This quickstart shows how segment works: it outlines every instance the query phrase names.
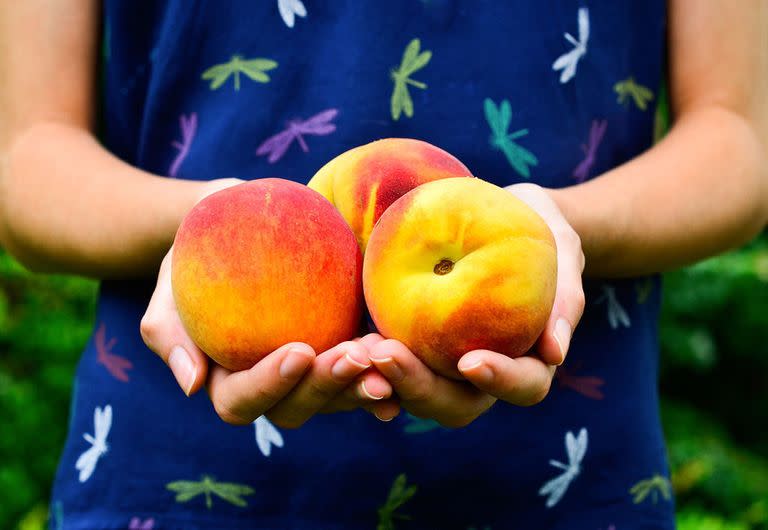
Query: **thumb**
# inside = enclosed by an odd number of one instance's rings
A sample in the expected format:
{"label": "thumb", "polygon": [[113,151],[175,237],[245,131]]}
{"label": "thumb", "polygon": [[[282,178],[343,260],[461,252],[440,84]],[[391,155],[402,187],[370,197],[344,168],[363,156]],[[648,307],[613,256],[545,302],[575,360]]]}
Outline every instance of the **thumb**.
{"label": "thumb", "polygon": [[208,369],[208,358],[188,335],[180,319],[172,293],[171,282],[171,262],[173,248],[171,248],[161,264],[155,289],[140,324],[141,336],[148,347],[153,351],[168,365],[181,388],[189,396],[199,390],[206,380]]}

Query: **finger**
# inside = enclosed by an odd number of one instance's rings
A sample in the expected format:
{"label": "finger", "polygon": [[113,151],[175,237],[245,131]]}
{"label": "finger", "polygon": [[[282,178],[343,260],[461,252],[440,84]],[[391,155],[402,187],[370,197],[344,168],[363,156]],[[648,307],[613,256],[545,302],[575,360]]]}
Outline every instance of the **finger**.
{"label": "finger", "polygon": [[378,402],[365,407],[368,411],[381,421],[388,422],[398,416],[401,410],[401,404],[396,400],[391,399]]}
{"label": "finger", "polygon": [[465,382],[455,381],[437,375],[414,355],[408,348],[399,341],[388,339],[378,343],[371,349],[370,357],[375,366],[389,381],[404,407],[412,413],[420,416],[432,418],[448,427],[460,427],[468,424],[493,404],[495,398]]}
{"label": "finger", "polygon": [[558,250],[558,267],[556,293],[552,311],[542,334],[539,338],[535,349],[544,362],[554,365],[560,365],[564,361],[568,351],[573,331],[579,322],[584,310],[585,300],[582,282],[582,274],[584,267],[584,256],[578,236],[568,225],[554,231]]}
{"label": "finger", "polygon": [[538,403],[548,394],[555,368],[532,356],[524,356],[513,359],[501,354],[485,350],[476,350],[466,354],[459,360],[458,367],[462,374],[473,384],[478,388],[498,398],[515,405],[528,406]]}
{"label": "finger", "polygon": [[368,369],[359,376],[341,392],[332,398],[319,412],[328,413],[339,411],[347,411],[359,408],[366,408],[377,402],[392,398],[392,389],[391,385],[379,372],[374,369]]}
{"label": "finger", "polygon": [[310,367],[315,357],[314,350],[308,345],[301,343],[289,343],[276,350],[261,360],[248,370],[232,372],[216,364],[212,364],[207,387],[210,398],[218,415],[228,423],[242,425],[250,423],[270,409],[291,391]]}
{"label": "finger", "polygon": [[336,398],[353,403],[359,406],[372,402],[390,398],[393,394],[393,389],[391,383],[377,370],[368,369],[356,378],[354,382],[345,388]]}
{"label": "finger", "polygon": [[208,358],[194,343],[185,330],[178,314],[171,287],[171,249],[161,263],[156,286],[140,325],[140,332],[145,344],[168,365],[181,388],[188,397],[200,389],[206,380],[208,369]]}
{"label": "finger", "polygon": [[373,414],[379,409],[383,413],[395,411],[390,417],[394,417],[399,413],[400,407],[399,400],[395,398],[391,398],[378,401],[365,403],[361,404],[359,401],[349,400],[342,396],[337,396],[322,408],[317,413],[328,414],[355,410],[361,408]]}
{"label": "finger", "polygon": [[371,365],[368,355],[368,351],[360,342],[346,341],[317,356],[312,366],[302,379],[282,400],[267,412],[269,420],[282,428],[296,428],[300,426],[338,394],[344,390],[356,377]]}
{"label": "finger", "polygon": [[385,338],[376,333],[370,333],[362,337],[354,340],[360,343],[369,350],[376,344]]}

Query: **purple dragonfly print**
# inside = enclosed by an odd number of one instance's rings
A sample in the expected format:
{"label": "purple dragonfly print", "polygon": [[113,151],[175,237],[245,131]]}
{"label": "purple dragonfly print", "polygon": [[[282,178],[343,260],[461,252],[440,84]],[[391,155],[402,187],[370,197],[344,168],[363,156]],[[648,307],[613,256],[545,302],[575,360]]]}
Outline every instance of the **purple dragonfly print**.
{"label": "purple dragonfly print", "polygon": [[598,400],[602,400],[604,395],[601,389],[605,382],[602,378],[594,376],[582,375],[577,375],[579,371],[573,370],[568,370],[561,366],[555,373],[555,379],[557,379],[561,387],[568,388],[583,395],[588,398]]}
{"label": "purple dragonfly print", "polygon": [[97,362],[105,366],[111,375],[117,379],[124,382],[129,382],[129,377],[127,373],[133,366],[131,361],[119,355],[112,353],[112,349],[117,341],[114,337],[107,341],[106,338],[106,329],[104,324],[102,323],[94,335],[94,343],[97,354]]}
{"label": "purple dragonfly print", "polygon": [[138,517],[133,517],[130,522],[129,530],[153,530],[155,521],[154,518],[149,518],[143,521]]}
{"label": "purple dragonfly print", "polygon": [[330,134],[336,130],[336,125],[331,121],[338,115],[338,109],[332,108],[323,111],[306,120],[295,119],[288,122],[285,130],[267,139],[257,148],[256,155],[261,156],[269,155],[267,161],[274,164],[284,156],[295,138],[304,152],[308,153],[309,149],[302,135],[324,136]]}
{"label": "purple dragonfly print", "polygon": [[173,141],[172,145],[178,152],[171,165],[168,174],[172,177],[176,177],[180,166],[188,154],[196,133],[198,124],[197,113],[192,113],[187,116],[182,114],[179,120],[182,138],[181,141]]}
{"label": "purple dragonfly print", "polygon": [[596,153],[604,137],[607,127],[607,120],[593,120],[591,126],[588,143],[580,145],[585,154],[584,158],[573,171],[573,178],[579,182],[584,182],[591,171],[596,159]]}

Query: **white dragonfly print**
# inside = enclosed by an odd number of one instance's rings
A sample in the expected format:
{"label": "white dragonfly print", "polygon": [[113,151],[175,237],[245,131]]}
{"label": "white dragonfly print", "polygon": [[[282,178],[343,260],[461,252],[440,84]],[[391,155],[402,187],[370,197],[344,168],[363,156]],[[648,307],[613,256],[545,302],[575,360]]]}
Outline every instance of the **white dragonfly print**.
{"label": "white dragonfly print", "polygon": [[285,443],[281,434],[273,424],[264,416],[259,416],[253,423],[255,427],[255,435],[257,445],[264,456],[269,457],[271,453],[272,446],[282,448]]}
{"label": "white dragonfly print", "polygon": [[290,28],[293,28],[295,23],[295,16],[306,17],[307,13],[306,8],[301,0],[278,0],[278,9],[281,16],[286,25]]}
{"label": "white dragonfly print", "polygon": [[81,483],[86,481],[91,477],[100,458],[108,452],[107,437],[111,429],[112,421],[112,409],[109,404],[102,408],[96,407],[94,411],[94,436],[87,433],[83,434],[84,439],[91,444],[91,447],[84,451],[77,460],[75,464],[76,469],[79,470],[79,480]]}
{"label": "white dragonfly print", "polygon": [[546,507],[550,508],[556,505],[562,498],[571,483],[581,473],[581,463],[586,453],[588,442],[588,434],[586,428],[581,428],[577,437],[569,430],[565,436],[565,445],[568,458],[568,465],[553,459],[549,461],[550,465],[562,469],[563,473],[556,477],[548,481],[539,489],[538,494],[541,496],[547,496]]}
{"label": "white dragonfly print", "polygon": [[584,7],[578,9],[578,23],[579,39],[574,38],[569,32],[564,33],[564,38],[574,46],[571,50],[562,55],[556,59],[552,66],[553,70],[562,70],[560,77],[560,83],[566,83],[575,76],[578,62],[586,53],[590,29],[588,8]]}
{"label": "white dragonfly print", "polygon": [[601,303],[606,302],[608,314],[607,316],[609,324],[612,329],[617,329],[621,324],[625,327],[630,327],[631,321],[629,316],[626,311],[619,302],[617,297],[615,288],[608,285],[603,285],[602,288],[603,294],[594,303]]}

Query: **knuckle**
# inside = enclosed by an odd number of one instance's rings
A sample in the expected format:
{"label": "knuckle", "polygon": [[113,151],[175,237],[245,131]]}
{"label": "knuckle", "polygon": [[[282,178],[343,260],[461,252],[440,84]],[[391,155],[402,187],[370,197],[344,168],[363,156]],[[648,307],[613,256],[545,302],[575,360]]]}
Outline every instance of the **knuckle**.
{"label": "knuckle", "polygon": [[221,400],[213,400],[214,409],[218,416],[226,423],[239,426],[250,424],[253,420],[249,420],[234,412],[231,407]]}
{"label": "knuckle", "polygon": [[541,403],[547,396],[549,392],[551,385],[551,379],[548,379],[540,385],[538,385],[531,393],[521,405],[526,406],[532,406]]}
{"label": "knuckle", "polygon": [[141,319],[139,328],[142,339],[148,346],[152,343],[158,332],[159,327],[159,323],[149,311]]}
{"label": "knuckle", "polygon": [[581,252],[582,246],[581,238],[573,228],[568,225],[565,225],[557,230],[557,236],[559,240],[563,242],[567,245],[572,249],[577,249]]}
{"label": "knuckle", "polygon": [[580,315],[584,310],[586,303],[586,299],[585,294],[583,288],[579,287],[579,288],[575,289],[572,296],[573,302]]}
{"label": "knuckle", "polygon": [[296,416],[281,414],[266,414],[267,418],[276,426],[282,429],[289,429],[287,430],[297,429],[304,425],[307,419]]}
{"label": "knuckle", "polygon": [[430,388],[426,385],[417,385],[409,392],[407,401],[411,403],[422,405],[428,403],[432,400],[432,394]]}
{"label": "knuckle", "polygon": [[443,426],[450,429],[457,429],[465,427],[472,423],[476,419],[477,415],[467,414],[462,414],[464,415],[459,415],[441,419],[437,421]]}
{"label": "knuckle", "polygon": [[277,404],[285,395],[285,391],[275,387],[266,385],[256,391],[252,398],[248,398],[251,402],[265,404]]}
{"label": "knuckle", "polygon": [[306,401],[314,403],[323,403],[329,399],[330,393],[324,384],[315,379],[309,379],[306,383]]}

